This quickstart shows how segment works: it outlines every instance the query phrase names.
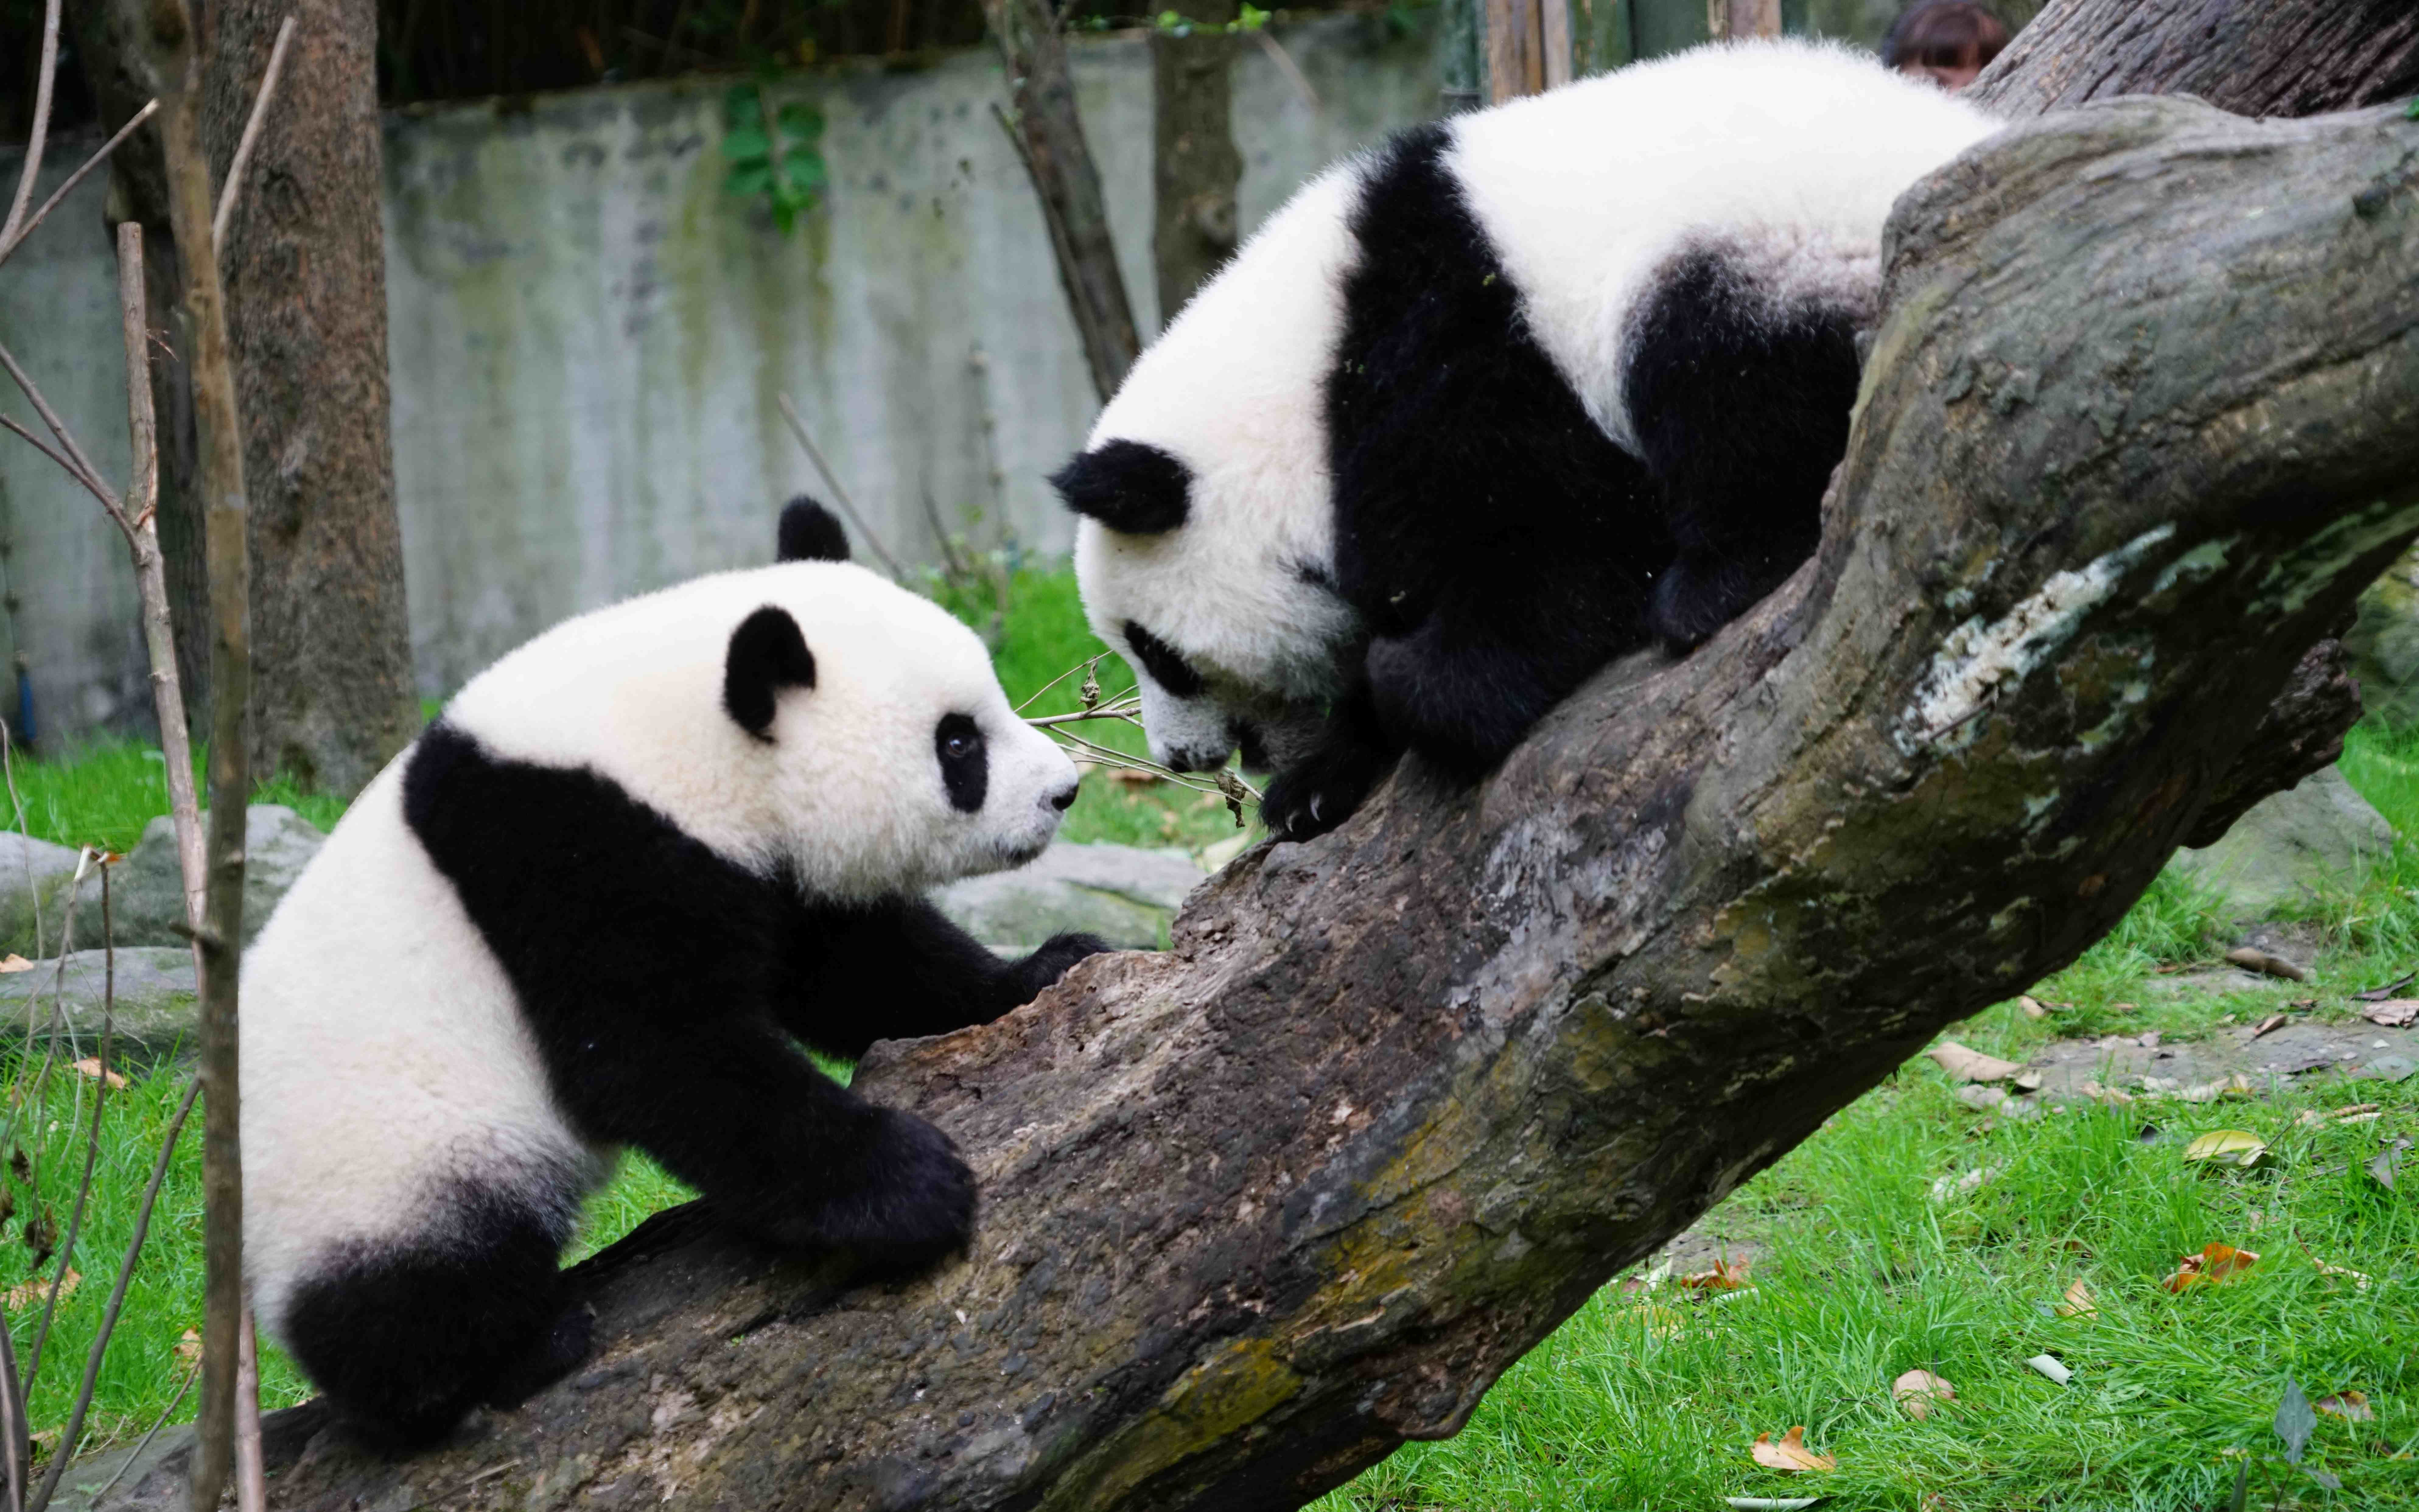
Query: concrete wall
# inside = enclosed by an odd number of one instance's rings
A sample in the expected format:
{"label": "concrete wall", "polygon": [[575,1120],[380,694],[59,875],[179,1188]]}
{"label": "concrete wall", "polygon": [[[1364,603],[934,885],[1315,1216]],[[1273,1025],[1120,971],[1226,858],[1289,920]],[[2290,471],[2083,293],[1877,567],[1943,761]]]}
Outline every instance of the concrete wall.
{"label": "concrete wall", "polygon": [[[978,51],[913,73],[859,69],[786,80],[778,97],[810,99],[826,116],[827,198],[791,236],[722,188],[722,83],[652,85],[398,114],[387,121],[387,261],[396,470],[416,665],[424,691],[440,693],[563,615],[704,571],[765,560],[775,505],[794,490],[827,492],[780,421],[775,395],[789,392],[873,526],[901,555],[932,558],[933,516],[986,542],[1000,526],[1027,552],[1061,554],[1071,532],[1041,477],[1078,444],[1097,409],[1027,179],[989,107],[1005,97],[997,63]],[[0,559],[11,608],[0,638],[29,659],[41,714],[54,731],[146,720],[143,666],[124,552],[95,507],[19,440],[0,435]],[[1321,163],[1437,109],[1429,47],[1368,17],[1331,17],[1277,34],[1319,99],[1317,110],[1256,43],[1242,52],[1234,98],[1244,225],[1255,225]],[[0,274],[0,331],[114,477],[125,472],[123,372],[98,175]],[[1148,265],[1151,99],[1148,54],[1139,39],[1114,37],[1077,48],[1076,83],[1140,322],[1157,326]],[[13,182],[15,153],[0,151],[0,182]]]}

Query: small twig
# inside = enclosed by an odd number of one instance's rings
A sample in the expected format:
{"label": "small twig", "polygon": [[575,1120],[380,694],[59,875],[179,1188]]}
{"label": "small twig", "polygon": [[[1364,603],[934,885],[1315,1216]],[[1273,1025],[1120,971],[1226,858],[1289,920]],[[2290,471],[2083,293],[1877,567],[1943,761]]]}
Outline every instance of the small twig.
{"label": "small twig", "polygon": [[0,426],[19,436],[42,453],[64,471],[72,481],[91,493],[116,517],[116,509],[109,496],[69,460],[12,417],[0,412]]}
{"label": "small twig", "polygon": [[5,367],[27,397],[59,443],[61,450],[73,461],[80,479],[115,514],[119,512],[116,497],[101,480],[98,471],[85,455],[59,416],[6,347],[0,345],[0,367]]}
{"label": "small twig", "polygon": [[29,138],[18,185],[7,221],[0,227],[0,244],[13,242],[25,215],[45,150],[48,123],[52,109],[61,16],[61,0],[47,0],[39,62],[35,83],[36,96]]}
{"label": "small twig", "polygon": [[245,173],[260,134],[267,109],[274,95],[296,23],[291,13],[280,23],[257,96],[226,174],[211,224],[211,239],[214,250],[223,249]]}
{"label": "small twig", "polygon": [[1131,724],[1140,725],[1138,701],[1121,701],[1092,710],[1079,711],[1062,715],[1029,718],[1025,721],[1033,727],[1045,730],[1065,724],[1100,719],[1117,719]]}
{"label": "small twig", "polygon": [[100,1148],[101,1118],[107,1093],[114,1026],[114,931],[109,868],[105,863],[100,867],[104,969],[103,1028],[98,1057],[99,1068],[87,1139],[86,1160],[66,1233],[57,1256],[57,1267],[27,1358],[24,1380],[29,1388],[38,1376],[54,1318],[70,1269],[72,1256],[94,1182]]}
{"label": "small twig", "polygon": [[1021,715],[1023,710],[1040,699],[1042,695],[1068,678],[1095,665],[1100,658],[1096,657],[1086,663],[1080,663],[1055,677],[1016,707],[1015,712]]}
{"label": "small twig", "polygon": [[1283,72],[1308,108],[1316,115],[1323,110],[1322,101],[1310,82],[1287,51],[1266,28],[1262,27],[1253,33],[1262,49]]}
{"label": "small twig", "polygon": [[903,581],[906,575],[901,565],[858,511],[845,487],[814,441],[786,391],[777,394],[778,405],[786,421],[853,524],[896,581]]}
{"label": "small twig", "polygon": [[4,1460],[8,1512],[23,1512],[25,1485],[30,1468],[30,1430],[25,1410],[25,1394],[16,1366],[10,1328],[0,1325],[0,1435],[5,1435],[5,1443],[0,1443],[0,1460]]}
{"label": "small twig", "polygon": [[82,180],[109,159],[116,149],[139,127],[156,113],[159,102],[154,99],[133,115],[120,129],[69,177],[16,231],[13,237],[0,241],[0,263],[4,263],[45,219]]}
{"label": "small twig", "polygon": [[189,1367],[178,1391],[111,1477],[93,1496],[93,1504],[99,1505],[132,1465],[138,1460],[189,1392],[200,1370],[200,1362],[197,1357]]}
{"label": "small twig", "polygon": [[191,1081],[163,1134],[150,1180],[137,1211],[136,1220],[99,1329],[90,1347],[79,1393],[44,1479],[27,1512],[43,1512],[73,1455],[95,1392],[104,1351],[116,1325],[132,1274],[140,1256],[171,1159],[188,1117],[202,1088],[198,1075]]}

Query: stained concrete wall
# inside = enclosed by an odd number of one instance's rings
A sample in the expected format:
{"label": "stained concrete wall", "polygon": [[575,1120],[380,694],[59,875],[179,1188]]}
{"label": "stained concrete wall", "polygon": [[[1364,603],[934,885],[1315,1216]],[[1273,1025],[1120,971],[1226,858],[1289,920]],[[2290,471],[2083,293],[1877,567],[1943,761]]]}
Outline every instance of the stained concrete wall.
{"label": "stained concrete wall", "polygon": [[[387,264],[395,458],[415,663],[424,691],[439,693],[562,616],[694,574],[766,559],[774,506],[799,488],[826,492],[780,421],[775,395],[789,392],[874,528],[904,557],[933,556],[932,519],[1044,556],[1065,551],[1071,530],[1041,478],[1079,443],[1097,408],[1029,185],[990,107],[1005,98],[998,65],[978,51],[913,73],[857,69],[785,80],[776,96],[810,100],[824,114],[828,196],[791,236],[723,189],[723,84],[650,85],[397,114],[387,120]],[[11,609],[0,639],[28,658],[41,714],[55,732],[146,719],[143,668],[125,553],[93,505],[20,440],[0,436],[0,557]],[[1243,224],[1255,225],[1318,165],[1437,109],[1429,47],[1368,17],[1332,17],[1279,32],[1317,107],[1257,43],[1244,48],[1234,85]],[[98,176],[0,273],[0,338],[24,360],[113,477],[125,472],[123,371]],[[1146,46],[1117,37],[1077,47],[1077,90],[1140,322],[1157,327],[1148,266],[1151,96]],[[0,152],[0,182],[13,182],[13,153]]]}

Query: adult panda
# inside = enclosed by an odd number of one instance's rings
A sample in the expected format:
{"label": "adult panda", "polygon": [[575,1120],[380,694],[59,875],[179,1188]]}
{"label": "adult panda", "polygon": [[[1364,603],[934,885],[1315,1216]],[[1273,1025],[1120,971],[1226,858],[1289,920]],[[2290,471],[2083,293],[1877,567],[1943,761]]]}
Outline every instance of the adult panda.
{"label": "adult panda", "polygon": [[1090,623],[1135,664],[1154,757],[1180,770],[1215,766],[1240,743],[1247,764],[1277,767],[1262,813],[1278,837],[1305,838],[1341,822],[1407,745],[1467,780],[1493,767],[1544,713],[1611,656],[1654,640],[1692,647],[1779,583],[1815,546],[1821,493],[1843,449],[1859,375],[1857,339],[1875,320],[1880,231],[1900,191],[1996,128],[1983,112],[1838,47],[1785,41],[1707,47],[1410,131],[1316,177],[1281,208],[1136,362],[1079,455],[1052,479],[1080,519],[1074,559]]}
{"label": "adult panda", "polygon": [[254,1311],[345,1417],[377,1442],[403,1448],[443,1435],[472,1404],[524,1396],[586,1354],[588,1314],[567,1311],[556,1263],[581,1207],[623,1145],[645,1149],[744,1229],[784,1248],[853,1250],[881,1268],[917,1268],[968,1241],[977,1188],[950,1140],[922,1119],[870,1103],[823,1074],[789,1041],[853,1058],[876,1039],[938,1034],[997,1017],[1105,945],[1089,935],[1061,934],[1021,961],[1003,961],[951,924],[919,895],[929,885],[1021,864],[1041,852],[1078,789],[1071,763],[1010,710],[978,639],[937,608],[849,563],[838,522],[802,500],[780,521],[781,565],[710,576],[567,621],[515,651],[466,686],[429,730],[360,795],[245,956],[240,1036],[246,1263]]}

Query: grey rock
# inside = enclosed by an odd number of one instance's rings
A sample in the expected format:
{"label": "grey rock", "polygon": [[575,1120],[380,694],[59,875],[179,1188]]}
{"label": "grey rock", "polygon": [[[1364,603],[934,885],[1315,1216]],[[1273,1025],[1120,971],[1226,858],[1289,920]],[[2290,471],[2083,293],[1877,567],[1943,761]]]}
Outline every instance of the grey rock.
{"label": "grey rock", "polygon": [[[182,945],[186,937],[177,932],[184,918],[184,891],[172,818],[163,814],[153,819],[111,882],[114,939],[120,945],[153,946]],[[249,945],[277,904],[327,839],[288,807],[264,804],[247,810],[243,939]],[[97,886],[89,882],[79,908],[78,943],[99,940],[99,897]]]}
{"label": "grey rock", "polygon": [[12,831],[0,836],[0,954],[12,953],[33,959],[57,953],[69,888],[76,867],[78,852],[72,848],[30,839]]}
{"label": "grey rock", "polygon": [[[197,999],[196,980],[191,948],[136,947],[116,949],[112,999],[113,1061],[153,1061],[192,1046]],[[56,961],[37,962],[33,969],[0,975],[0,1038],[16,1039],[31,1033],[78,1046],[78,1055],[94,1055],[102,1031],[104,988],[108,976],[105,951],[94,949],[68,955],[63,979]]]}
{"label": "grey rock", "polygon": [[2350,787],[2336,768],[2329,765],[2289,790],[2272,795],[2251,808],[2217,843],[2203,849],[2178,851],[2168,869],[2218,894],[2231,918],[2257,919],[2327,885],[2351,886],[2364,867],[2382,861],[2393,846],[2394,832],[2389,823]]}
{"label": "grey rock", "polygon": [[1075,930],[1094,933],[1121,948],[1148,949],[1163,947],[1168,924],[1190,892],[1206,875],[1184,853],[1103,844],[1061,843],[1051,845],[1038,860],[1017,871],[967,879],[935,890],[932,898],[946,915],[994,949],[1017,954],[1034,949],[1055,933]]}

